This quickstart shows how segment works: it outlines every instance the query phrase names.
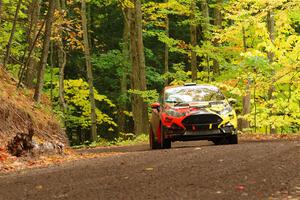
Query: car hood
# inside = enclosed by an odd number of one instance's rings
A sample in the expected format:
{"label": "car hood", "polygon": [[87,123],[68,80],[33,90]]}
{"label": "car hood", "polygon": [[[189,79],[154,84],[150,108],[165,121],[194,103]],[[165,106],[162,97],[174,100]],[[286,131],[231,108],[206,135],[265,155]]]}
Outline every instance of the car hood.
{"label": "car hood", "polygon": [[210,113],[217,114],[221,111],[225,109],[224,108],[228,106],[228,103],[224,101],[216,103],[208,102],[193,102],[183,106],[165,106],[165,107],[164,111],[169,115],[175,117],[181,117],[187,115],[192,115],[205,114]]}

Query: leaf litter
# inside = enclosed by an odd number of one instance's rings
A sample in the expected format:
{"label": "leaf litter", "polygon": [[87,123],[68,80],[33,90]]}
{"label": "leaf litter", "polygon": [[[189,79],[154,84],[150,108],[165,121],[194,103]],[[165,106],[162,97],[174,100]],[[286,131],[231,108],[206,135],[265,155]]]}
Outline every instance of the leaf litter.
{"label": "leaf litter", "polygon": [[26,169],[41,168],[58,165],[60,165],[64,163],[69,162],[85,159],[101,158],[106,157],[123,154],[125,153],[120,152],[115,152],[95,153],[79,153],[74,150],[70,149],[65,149],[63,153],[64,154],[53,154],[45,155],[31,156],[29,155],[21,157],[18,157],[10,155],[6,150],[2,149],[0,149],[0,173],[6,173],[18,171]]}

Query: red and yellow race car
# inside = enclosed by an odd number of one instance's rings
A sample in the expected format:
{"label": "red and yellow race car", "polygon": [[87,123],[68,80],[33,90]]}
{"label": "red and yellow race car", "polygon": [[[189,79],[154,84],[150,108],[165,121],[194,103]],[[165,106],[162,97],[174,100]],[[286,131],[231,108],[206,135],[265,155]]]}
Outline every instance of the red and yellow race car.
{"label": "red and yellow race car", "polygon": [[151,104],[152,110],[152,116],[150,122],[150,146],[152,149],[167,148],[171,148],[172,142],[177,141],[204,140],[209,140],[216,144],[238,144],[237,127],[237,119],[236,114],[232,106],[237,100],[231,99],[227,100],[217,87],[210,85],[197,85],[192,83],[181,86],[170,86],[165,88],[161,94],[159,102]]}

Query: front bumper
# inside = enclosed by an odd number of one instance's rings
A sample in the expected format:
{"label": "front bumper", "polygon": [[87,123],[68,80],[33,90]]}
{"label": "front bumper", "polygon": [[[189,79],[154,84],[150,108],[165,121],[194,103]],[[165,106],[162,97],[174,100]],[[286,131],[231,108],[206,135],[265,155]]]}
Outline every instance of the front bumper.
{"label": "front bumper", "polygon": [[232,126],[225,126],[217,129],[199,130],[195,130],[195,131],[180,129],[182,130],[177,129],[177,130],[170,128],[166,127],[162,127],[164,128],[164,135],[166,139],[169,139],[173,141],[182,141],[201,140],[210,140],[216,138],[220,138],[225,137],[236,134],[236,129]]}

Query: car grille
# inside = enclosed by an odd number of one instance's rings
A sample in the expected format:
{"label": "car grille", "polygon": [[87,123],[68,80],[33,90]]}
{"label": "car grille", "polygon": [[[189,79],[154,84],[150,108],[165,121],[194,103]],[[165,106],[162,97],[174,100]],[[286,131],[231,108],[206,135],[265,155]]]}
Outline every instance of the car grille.
{"label": "car grille", "polygon": [[218,125],[222,122],[222,118],[217,115],[213,114],[201,114],[199,115],[192,115],[185,118],[182,122],[182,123],[186,128],[186,130],[198,131],[201,130],[218,129]]}
{"label": "car grille", "polygon": [[185,132],[185,135],[210,135],[221,134],[221,133],[220,129],[215,129],[213,130],[208,130],[188,131]]}

